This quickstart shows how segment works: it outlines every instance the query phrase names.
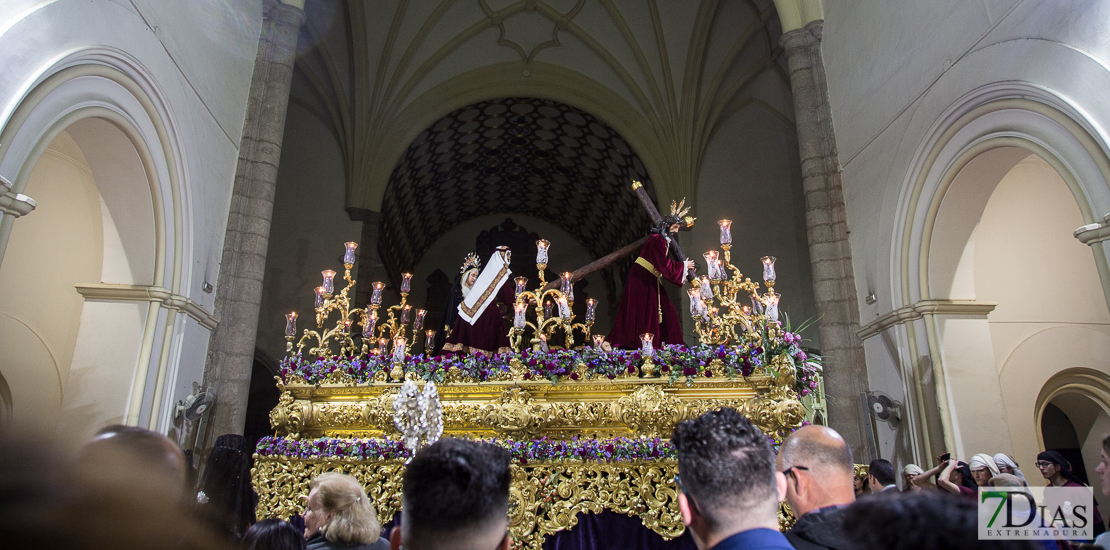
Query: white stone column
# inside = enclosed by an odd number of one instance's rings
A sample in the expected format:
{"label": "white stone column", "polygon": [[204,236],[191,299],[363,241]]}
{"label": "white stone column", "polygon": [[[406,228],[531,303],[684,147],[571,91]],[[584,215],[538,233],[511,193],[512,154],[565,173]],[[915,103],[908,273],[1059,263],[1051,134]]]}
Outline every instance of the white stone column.
{"label": "white stone column", "polygon": [[271,0],[265,0],[264,18],[247,106],[217,285],[215,315],[221,320],[210,340],[205,369],[205,384],[215,389],[217,400],[212,410],[205,447],[219,435],[243,432],[255,346],[255,342],[275,190],[298,35],[306,17],[303,9]]}
{"label": "white stone column", "polygon": [[859,462],[870,453],[859,394],[868,389],[866,366],[862,342],[856,332],[859,327],[859,313],[838,156],[820,47],[823,21],[818,20],[782,35],[780,41],[786,51],[793,97],[806,207],[806,218],[816,306],[820,318],[818,325],[822,352],[828,366],[824,373],[829,425],[838,431],[852,447]]}

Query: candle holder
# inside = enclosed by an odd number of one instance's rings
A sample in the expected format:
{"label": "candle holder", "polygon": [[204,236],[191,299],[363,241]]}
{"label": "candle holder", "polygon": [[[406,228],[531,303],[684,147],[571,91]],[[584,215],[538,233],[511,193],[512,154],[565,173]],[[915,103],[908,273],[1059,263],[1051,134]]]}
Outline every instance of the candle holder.
{"label": "candle holder", "polygon": [[[565,346],[569,351],[574,345],[574,329],[583,330],[587,342],[589,342],[596,304],[596,300],[587,301],[587,317],[584,323],[574,323],[573,305],[573,274],[565,271],[560,277],[558,288],[546,288],[545,270],[547,265],[550,242],[540,239],[537,243],[537,255],[538,285],[535,290],[526,290],[527,279],[521,276],[516,279],[516,300],[514,306],[514,323],[509,332],[510,344],[515,351],[521,351],[524,332],[531,327],[533,335],[530,342],[533,349],[546,351],[548,338],[561,329],[566,333]],[[535,321],[528,320],[528,308],[535,310]],[[552,311],[557,307],[558,312]]]}
{"label": "candle holder", "polygon": [[[336,293],[336,271],[322,270],[323,284],[314,290],[316,321],[316,329],[305,328],[297,340],[296,312],[286,314],[285,337],[287,341],[286,351],[291,356],[304,356],[306,349],[308,356],[318,358],[337,356],[350,357],[374,353],[384,356],[388,353],[389,343],[393,343],[393,360],[404,359],[422,327],[426,310],[417,310],[413,339],[408,339],[407,328],[412,306],[407,303],[408,290],[411,285],[411,273],[403,274],[401,303],[385,308],[386,319],[379,321],[378,311],[382,305],[384,283],[373,282],[370,304],[363,308],[352,308],[351,299],[356,282],[351,276],[357,243],[349,242],[345,245],[343,279],[347,285]],[[374,340],[378,340],[377,350],[370,349]],[[351,331],[356,324],[362,327],[361,331]],[[338,316],[333,325],[330,321],[337,312]],[[355,332],[359,332],[360,341],[356,342]]]}
{"label": "candle holder", "polygon": [[[731,262],[731,242],[721,244],[721,252],[713,251],[704,254],[709,268],[709,275],[696,279],[688,290],[691,302],[690,310],[700,342],[707,345],[726,345],[752,339],[759,344],[767,330],[767,323],[777,323],[779,295],[774,292],[774,257],[761,258],[765,277],[766,292],[760,295],[760,284],[745,277]],[[722,230],[722,241],[731,239],[731,233],[725,233],[731,222],[723,219],[719,224]],[[749,299],[752,306],[746,305]]]}
{"label": "candle holder", "polygon": [[645,333],[640,336],[641,340],[641,355],[643,359],[640,369],[641,374],[645,377],[654,377],[656,370],[653,360],[655,351],[653,344],[654,335],[650,333]]}

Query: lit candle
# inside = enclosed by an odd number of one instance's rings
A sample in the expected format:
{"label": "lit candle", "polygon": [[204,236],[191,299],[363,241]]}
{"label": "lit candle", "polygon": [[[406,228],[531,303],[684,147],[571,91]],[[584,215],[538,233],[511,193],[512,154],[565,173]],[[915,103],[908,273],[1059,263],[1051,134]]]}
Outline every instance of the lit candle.
{"label": "lit candle", "polygon": [[380,305],[382,301],[382,291],[384,287],[384,283],[378,282],[374,282],[372,285],[372,294],[370,302],[375,305]]}
{"label": "lit candle", "polygon": [[709,277],[703,274],[699,279],[701,293],[701,297],[705,300],[709,300],[713,298],[713,293]]}
{"label": "lit candle", "polygon": [[778,321],[779,317],[779,302],[780,296],[777,294],[768,294],[767,298],[766,315],[770,321]]}
{"label": "lit candle", "polygon": [[316,296],[315,303],[315,307],[319,308],[324,306],[325,299],[324,297],[327,293],[326,288],[322,286],[315,289]]}
{"label": "lit candle", "polygon": [[554,304],[549,300],[544,303],[544,317],[547,318],[551,317],[552,309]]}
{"label": "lit candle", "polygon": [[761,313],[763,309],[762,304],[758,296],[753,293],[750,297],[752,304],[752,311],[757,314]]}
{"label": "lit candle", "polygon": [[345,252],[343,262],[347,268],[355,263],[356,259],[355,251],[358,246],[358,244],[354,242],[345,242]]}
{"label": "lit candle", "polygon": [[572,273],[568,272],[563,272],[560,279],[561,287],[561,291],[565,294],[570,293],[571,285]]}
{"label": "lit candle", "polygon": [[541,351],[545,352],[545,353],[549,351],[549,347],[547,342],[547,338],[546,334],[541,333],[538,337],[540,344]]}
{"label": "lit candle", "polygon": [[723,245],[729,245],[732,243],[731,226],[731,220],[723,219],[718,222],[720,229],[720,243]]}
{"label": "lit candle", "polygon": [[711,279],[716,280],[719,278],[716,276],[715,267],[715,259],[717,256],[717,251],[709,251],[702,254],[704,259],[705,259],[707,267],[708,275]]}
{"label": "lit candle", "polygon": [[354,322],[350,319],[346,319],[345,318],[344,323],[343,333],[349,333],[351,327],[353,323]]}
{"label": "lit candle", "polygon": [[422,309],[417,309],[416,314],[415,320],[413,326],[414,332],[422,330],[423,326],[424,318],[427,312],[426,310]]}
{"label": "lit candle", "polygon": [[569,319],[571,316],[571,310],[568,304],[566,296],[558,298],[558,300],[560,317],[564,319]]}
{"label": "lit candle", "polygon": [[297,312],[292,312],[285,315],[287,320],[285,331],[285,335],[290,337],[295,336],[296,332],[296,326]]}
{"label": "lit candle", "polygon": [[402,308],[401,317],[401,323],[406,325],[409,321],[410,313],[411,309],[411,305],[406,305]]}
{"label": "lit candle", "polygon": [[595,348],[599,351],[603,350],[603,345],[605,341],[605,335],[593,335],[593,340]]}
{"label": "lit candle", "polygon": [[548,262],[548,251],[551,243],[544,239],[536,241],[537,248],[536,261],[537,265],[546,265]]}
{"label": "lit candle", "polygon": [[515,296],[517,297],[524,292],[525,292],[528,279],[529,278],[521,276],[514,279],[515,283]]}
{"label": "lit candle", "polygon": [[380,338],[378,342],[379,355],[384,357],[388,351],[388,346],[389,340],[386,338]]}
{"label": "lit candle", "polygon": [[654,354],[653,340],[654,336],[652,333],[645,333],[640,336],[642,343],[642,347],[641,351],[644,357],[649,358],[653,356]]}
{"label": "lit candle", "polygon": [[766,256],[760,259],[763,264],[763,280],[766,282],[774,282],[776,279],[776,274],[774,265],[776,260],[776,257]]}
{"label": "lit candle", "polygon": [[690,301],[690,312],[691,316],[695,316],[699,315],[700,311],[698,304],[700,300],[700,293],[698,288],[689,288],[687,291],[689,295]]}
{"label": "lit candle", "polygon": [[711,318],[716,318],[719,308],[715,307],[713,307],[709,309],[709,313]]}
{"label": "lit candle", "polygon": [[425,346],[427,350],[432,350],[435,346],[435,340],[436,330],[426,330],[426,339]]}
{"label": "lit candle", "polygon": [[728,274],[724,268],[721,260],[717,259],[715,262],[715,269],[720,280],[724,280],[728,278]]}
{"label": "lit candle", "polygon": [[363,326],[362,334],[364,338],[372,338],[374,330],[376,326],[376,320],[375,313],[368,307],[366,311],[366,317]]}
{"label": "lit candle", "polygon": [[322,285],[326,292],[326,294],[332,294],[334,291],[334,279],[336,272],[332,270],[325,270],[321,272],[323,279],[323,285]]}
{"label": "lit candle", "polygon": [[592,298],[591,298],[586,301],[587,306],[586,315],[586,322],[595,322],[597,300]]}
{"label": "lit candle", "polygon": [[394,339],[393,356],[393,361],[398,362],[404,361],[405,357],[406,347],[407,338],[399,337]]}
{"label": "lit candle", "polygon": [[402,273],[402,280],[400,288],[400,292],[405,294],[409,293],[411,289],[411,285],[412,273]]}
{"label": "lit candle", "polygon": [[514,306],[514,327],[517,329],[524,329],[526,322],[527,304],[523,303],[516,303]]}
{"label": "lit candle", "polygon": [[752,310],[750,306],[746,306],[741,307],[743,315],[750,315]]}

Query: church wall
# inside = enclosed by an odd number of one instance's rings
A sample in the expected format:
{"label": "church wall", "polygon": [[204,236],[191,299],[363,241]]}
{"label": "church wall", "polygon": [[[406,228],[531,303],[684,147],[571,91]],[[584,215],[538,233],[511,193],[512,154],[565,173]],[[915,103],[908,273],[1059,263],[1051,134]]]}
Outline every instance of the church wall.
{"label": "church wall", "polygon": [[[322,284],[321,270],[336,270],[336,290],[343,289],[342,274],[343,242],[361,242],[361,222],[351,221],[344,208],[345,176],[341,153],[335,140],[318,118],[292,102],[288,109],[266,264],[256,346],[278,362],[285,354],[285,314],[295,310],[299,314],[298,330],[314,326],[314,289]],[[361,286],[371,281],[358,281]]]}
{"label": "church wall", "polygon": [[0,269],[0,288],[9,289],[0,293],[0,334],[6,335],[0,342],[1,368],[12,389],[14,419],[47,429],[57,422],[81,324],[83,300],[73,289],[75,283],[98,281],[101,273],[103,240],[101,200],[87,162],[72,138],[64,133],[55,139],[36,167],[27,186],[27,192],[42,199],[34,215],[22,220],[7,249],[5,269]]}
{"label": "church wall", "polygon": [[[1110,44],[1101,28],[1109,8],[1102,2],[1077,2],[1060,11],[1058,3],[1045,1],[1007,2],[933,2],[891,7],[882,1],[826,4],[823,52],[844,184],[862,324],[866,324],[898,308],[909,307],[922,297],[918,279],[919,248],[902,249],[903,228],[908,216],[918,224],[933,197],[926,195],[917,211],[907,212],[905,204],[935,140],[956,120],[951,110],[962,104],[972,105],[1001,86],[1039,91],[1046,99],[1036,99],[1066,114],[1097,144],[1084,150],[1066,133],[1051,128],[1030,111],[1015,110],[982,115],[983,124],[971,124],[941,157],[948,159],[994,131],[1008,131],[1011,136],[1038,135],[1038,140],[1067,161],[1076,181],[1071,193],[1089,209],[1081,223],[1100,220],[1110,207],[1106,178],[1087,166],[1104,165],[1110,111],[1103,98],[1110,74],[1106,67]],[[869,377],[874,390],[894,391],[893,385],[875,372],[901,372],[903,380],[911,377],[910,364],[915,362],[908,340],[896,357],[867,345]],[[917,329],[887,328],[913,339],[919,356],[929,356],[930,345],[923,323]],[[1009,380],[1004,373],[1000,381],[1002,393],[1009,396],[1015,383],[1035,395],[1042,383],[1035,379]],[[1010,411],[1010,397],[1006,398],[1006,418],[1023,418],[1024,427],[1010,429],[1035,435],[1030,410]],[[1058,277],[1054,286],[1024,289],[1029,299],[1051,302],[1051,291],[1060,286]],[[1086,295],[1087,307],[1105,306],[1104,291]],[[930,186],[946,169],[943,164],[930,168]],[[1070,240],[1073,227],[1053,229]],[[864,303],[864,297],[874,292],[878,301],[872,305]],[[1015,438],[1015,452],[1027,447]],[[1024,464],[1033,462],[1027,455],[1016,458]],[[997,351],[990,363],[1006,359]],[[924,459],[924,449],[917,449],[916,460]],[[911,283],[903,291],[903,273]],[[1095,259],[1090,249],[1078,253]],[[986,284],[1004,283],[997,276]],[[1085,272],[1083,278],[1097,277],[1097,273]]]}
{"label": "church wall", "polygon": [[[762,283],[761,257],[776,256],[776,291],[784,296],[780,308],[795,326],[816,316],[813,292],[796,138],[793,129],[760,107],[753,105],[743,109],[722,125],[707,147],[698,183],[698,196],[692,213],[699,218],[689,237],[684,238],[687,253],[704,268],[703,252],[720,249],[718,219],[732,219],[733,246],[731,250],[732,263],[747,277]],[[820,349],[815,322],[803,335],[808,340],[804,345]],[[682,316],[688,317],[688,298]]]}
{"label": "church wall", "polygon": [[[262,0],[205,1],[189,3],[137,0],[133,2],[58,0],[51,2],[15,0],[0,13],[0,96],[0,129],[6,136],[0,154],[0,173],[21,187],[38,160],[36,150],[56,119],[82,106],[104,107],[104,114],[130,121],[128,138],[152,155],[148,166],[155,176],[164,211],[154,213],[165,221],[164,241],[155,245],[164,252],[163,280],[152,280],[154,255],[127,255],[131,265],[111,260],[112,269],[88,278],[87,282],[155,284],[192,301],[210,316],[214,297],[201,289],[205,282],[215,285],[244,114],[261,24]],[[137,367],[147,378],[146,393],[127,421],[164,429],[174,402],[188,394],[202,375],[209,329],[191,330],[184,314],[177,314],[174,328],[169,330],[165,313],[133,343],[126,322],[111,334],[123,343],[113,348],[126,375],[123,403],[115,397],[98,401],[98,423],[124,414],[136,364],[130,346],[144,344],[150,349],[150,362]],[[119,226],[118,239],[100,246],[108,259],[120,259],[120,247],[132,249],[137,235],[150,239],[150,231],[135,231],[114,208],[127,201],[105,194],[110,217]],[[97,305],[93,309],[119,308],[121,317],[134,317],[138,308],[145,324],[149,303],[132,299]],[[69,68],[101,73],[59,83],[47,79]],[[38,209],[13,223],[15,231],[50,208],[41,198],[26,192],[38,201]],[[134,85],[131,89],[104,76],[105,65]],[[86,350],[103,347],[105,335],[93,330]],[[86,415],[89,402],[78,399],[72,402],[75,414]],[[163,374],[165,393],[154,398],[154,385]],[[108,168],[121,164],[120,158],[101,158]],[[160,342],[168,330],[171,341],[164,354]],[[103,135],[97,129],[78,141],[85,142]],[[27,119],[12,119],[13,115],[29,108]],[[87,152],[95,174],[97,155]],[[149,422],[155,401],[160,412]],[[117,391],[119,381],[103,381]],[[12,259],[10,248],[3,265]],[[202,350],[182,355],[184,350]]]}

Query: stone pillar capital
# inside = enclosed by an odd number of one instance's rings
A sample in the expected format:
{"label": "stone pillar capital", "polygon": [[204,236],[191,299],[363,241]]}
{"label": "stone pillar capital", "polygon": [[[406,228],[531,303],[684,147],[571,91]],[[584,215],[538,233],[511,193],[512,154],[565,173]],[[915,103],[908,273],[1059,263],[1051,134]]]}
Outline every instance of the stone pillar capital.
{"label": "stone pillar capital", "polygon": [[784,32],[780,37],[780,45],[782,45],[788,57],[790,57],[800,51],[806,51],[820,47],[823,36],[823,20],[816,20],[811,22],[804,27]]}

